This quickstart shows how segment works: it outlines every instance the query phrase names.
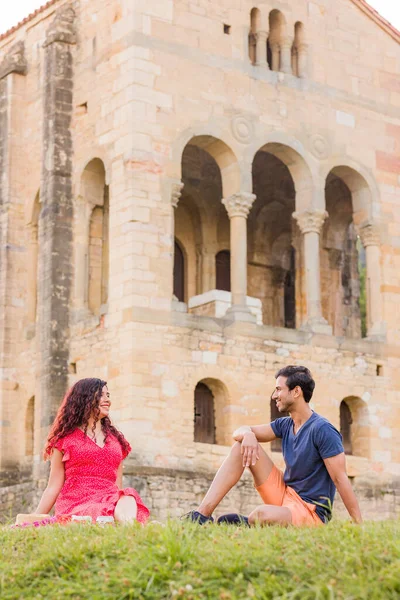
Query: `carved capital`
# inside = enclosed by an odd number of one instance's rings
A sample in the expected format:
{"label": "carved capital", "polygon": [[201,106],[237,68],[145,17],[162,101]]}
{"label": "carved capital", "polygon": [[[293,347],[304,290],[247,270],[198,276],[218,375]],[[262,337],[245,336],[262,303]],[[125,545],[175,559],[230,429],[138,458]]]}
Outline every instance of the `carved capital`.
{"label": "carved capital", "polygon": [[380,246],[380,232],[378,227],[375,223],[368,222],[361,225],[359,232],[362,243],[364,247],[371,246]]}
{"label": "carved capital", "polygon": [[308,49],[308,44],[301,42],[302,43],[298,43],[296,47],[297,51],[299,54],[306,53]]}
{"label": "carved capital", "polygon": [[171,184],[171,203],[174,208],[177,208],[182,192],[183,186],[184,188],[184,183],[180,181],[178,183],[178,181]]}
{"label": "carved capital", "polygon": [[229,218],[240,216],[241,217],[247,218],[250,210],[256,197],[255,194],[244,192],[240,192],[234,194],[227,198],[222,200],[222,202],[226,209],[228,214]]}
{"label": "carved capital", "polygon": [[65,5],[57,10],[54,19],[46,33],[46,39],[43,45],[45,47],[55,42],[62,42],[68,44],[76,44],[76,34],[74,25],[75,17],[75,13],[71,6]]}
{"label": "carved capital", "polygon": [[249,42],[250,46],[256,46],[257,34],[251,32],[250,34],[249,32]]}
{"label": "carved capital", "polygon": [[266,43],[268,36],[268,32],[266,31],[258,31],[255,35],[257,42],[264,42]]}
{"label": "carved capital", "polygon": [[16,73],[22,75],[26,75],[27,69],[27,62],[25,56],[25,46],[23,41],[20,41],[12,45],[0,64],[0,80],[11,73]]}
{"label": "carved capital", "polygon": [[281,40],[280,45],[281,49],[291,49],[293,44],[293,38],[289,37],[283,37]]}
{"label": "carved capital", "polygon": [[300,229],[303,234],[314,232],[319,234],[321,230],[323,224],[328,215],[327,211],[321,210],[305,210],[305,211],[293,213],[293,217],[297,222]]}

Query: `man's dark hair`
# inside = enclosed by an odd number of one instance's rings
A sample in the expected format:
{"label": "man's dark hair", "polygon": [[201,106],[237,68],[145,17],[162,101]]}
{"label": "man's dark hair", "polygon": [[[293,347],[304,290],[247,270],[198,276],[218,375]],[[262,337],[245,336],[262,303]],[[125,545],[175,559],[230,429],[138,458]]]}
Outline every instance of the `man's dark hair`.
{"label": "man's dark hair", "polygon": [[307,403],[311,400],[315,386],[315,382],[312,377],[310,370],[303,366],[297,366],[289,365],[277,371],[275,378],[281,376],[287,378],[286,383],[287,387],[291,390],[298,386],[302,389],[304,399]]}

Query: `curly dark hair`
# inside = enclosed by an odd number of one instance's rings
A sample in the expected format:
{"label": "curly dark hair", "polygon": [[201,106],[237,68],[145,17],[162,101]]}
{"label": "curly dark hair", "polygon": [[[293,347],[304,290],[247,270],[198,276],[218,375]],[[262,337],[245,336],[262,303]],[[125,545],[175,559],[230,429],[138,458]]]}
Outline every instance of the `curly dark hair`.
{"label": "curly dark hair", "polygon": [[302,389],[303,395],[305,402],[309,403],[312,397],[315,386],[315,382],[308,367],[289,365],[283,368],[282,368],[275,374],[275,378],[282,376],[287,378],[286,383],[289,390],[292,390],[298,386]]}
{"label": "curly dark hair", "polygon": [[[92,428],[93,437],[100,414],[99,405],[103,387],[108,383],[98,378],[86,378],[78,381],[68,390],[59,409],[47,439],[44,451],[44,460],[49,459],[57,441],[70,433],[78,427],[82,427],[86,435],[90,416],[94,413],[95,416]],[[114,427],[111,423],[110,419],[107,415],[106,417],[101,418],[101,426],[102,430],[105,435],[105,442],[110,434],[114,435],[118,440],[121,445],[123,451],[128,451],[129,445],[123,434]]]}

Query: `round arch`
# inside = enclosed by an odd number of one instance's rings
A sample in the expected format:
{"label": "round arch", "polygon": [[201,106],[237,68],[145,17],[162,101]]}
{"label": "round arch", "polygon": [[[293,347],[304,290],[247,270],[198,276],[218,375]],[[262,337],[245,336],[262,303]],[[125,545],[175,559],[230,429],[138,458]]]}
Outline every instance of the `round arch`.
{"label": "round arch", "polygon": [[371,428],[368,407],[365,401],[358,397],[354,396],[349,396],[342,399],[339,406],[345,403],[350,411],[351,415],[351,431],[350,435],[352,451],[352,455],[369,458],[370,454],[370,446]]}
{"label": "round arch", "polygon": [[324,209],[324,201],[323,194],[319,193],[320,187],[318,184],[319,178],[315,167],[306,152],[302,144],[297,140],[281,132],[272,132],[262,140],[259,138],[252,143],[247,149],[245,159],[248,166],[248,177],[252,178],[252,171],[251,166],[257,153],[261,151],[271,154],[281,161],[288,169],[294,183],[296,198],[296,211],[301,211],[313,208]]}
{"label": "round arch", "polygon": [[104,201],[104,189],[106,185],[106,172],[104,163],[101,159],[96,157],[87,162],[81,174],[80,181],[80,190],[79,196],[82,197],[87,204],[92,205],[102,206]]}
{"label": "round arch", "polygon": [[379,189],[375,180],[371,173],[362,165],[347,157],[335,157],[325,163],[321,175],[325,183],[330,173],[339,178],[345,183],[352,195],[354,218],[355,225],[359,225],[365,221],[375,221],[380,215]]}
{"label": "round arch", "polygon": [[[110,179],[111,167],[109,159],[105,152],[103,148],[98,147],[94,146],[96,147],[91,148],[91,152],[92,158],[88,160],[87,158],[83,158],[75,164],[75,168],[74,171],[77,176],[76,182],[77,180],[80,186],[81,182],[81,178],[82,174],[89,165],[94,161],[100,161],[103,165],[104,172],[105,176],[105,182],[108,186],[110,183]],[[77,192],[80,193],[80,190]]]}
{"label": "round arch", "polygon": [[230,415],[228,408],[230,404],[230,398],[228,390],[225,384],[219,379],[212,377],[206,377],[197,382],[195,389],[198,389],[198,385],[204,385],[211,392],[213,399],[213,405],[215,429],[215,443],[218,445],[230,445],[232,440],[232,432]]}
{"label": "round arch", "polygon": [[218,166],[221,173],[223,197],[226,198],[235,193],[242,191],[248,191],[242,189],[242,174],[236,154],[232,149],[233,144],[224,141],[225,136],[217,129],[214,133],[210,133],[210,129],[215,130],[215,127],[208,128],[202,127],[197,130],[193,128],[182,133],[176,141],[172,149],[172,161],[168,170],[169,175],[180,180],[182,176],[182,159],[183,153],[187,145],[191,145],[196,146],[209,154],[214,159]]}
{"label": "round arch", "polygon": [[187,391],[193,399],[194,391],[198,383],[204,383],[211,391],[214,397],[214,403],[216,414],[216,443],[220,445],[232,445],[232,432],[238,427],[243,424],[243,417],[246,413],[245,409],[241,407],[240,400],[242,394],[234,378],[230,373],[225,371],[222,375],[221,369],[216,365],[208,364],[210,365],[201,365],[192,372],[191,376],[187,382]]}

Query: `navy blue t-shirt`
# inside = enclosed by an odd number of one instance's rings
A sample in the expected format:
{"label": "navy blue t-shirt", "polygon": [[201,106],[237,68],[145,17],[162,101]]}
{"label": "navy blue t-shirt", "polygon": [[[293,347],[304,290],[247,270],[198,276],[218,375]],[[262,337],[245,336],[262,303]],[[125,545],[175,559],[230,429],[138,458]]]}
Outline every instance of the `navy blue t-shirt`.
{"label": "navy blue t-shirt", "polygon": [[283,455],[286,465],[284,476],[285,483],[296,491],[299,496],[305,501],[316,505],[316,512],[323,522],[330,520],[331,516],[331,510],[336,490],[335,486],[322,460],[344,452],[341,434],[328,420],[313,412],[312,416],[301,426],[296,435],[293,430],[294,423],[291,417],[283,417],[277,419],[270,424],[277,438],[282,438],[282,447]]}

